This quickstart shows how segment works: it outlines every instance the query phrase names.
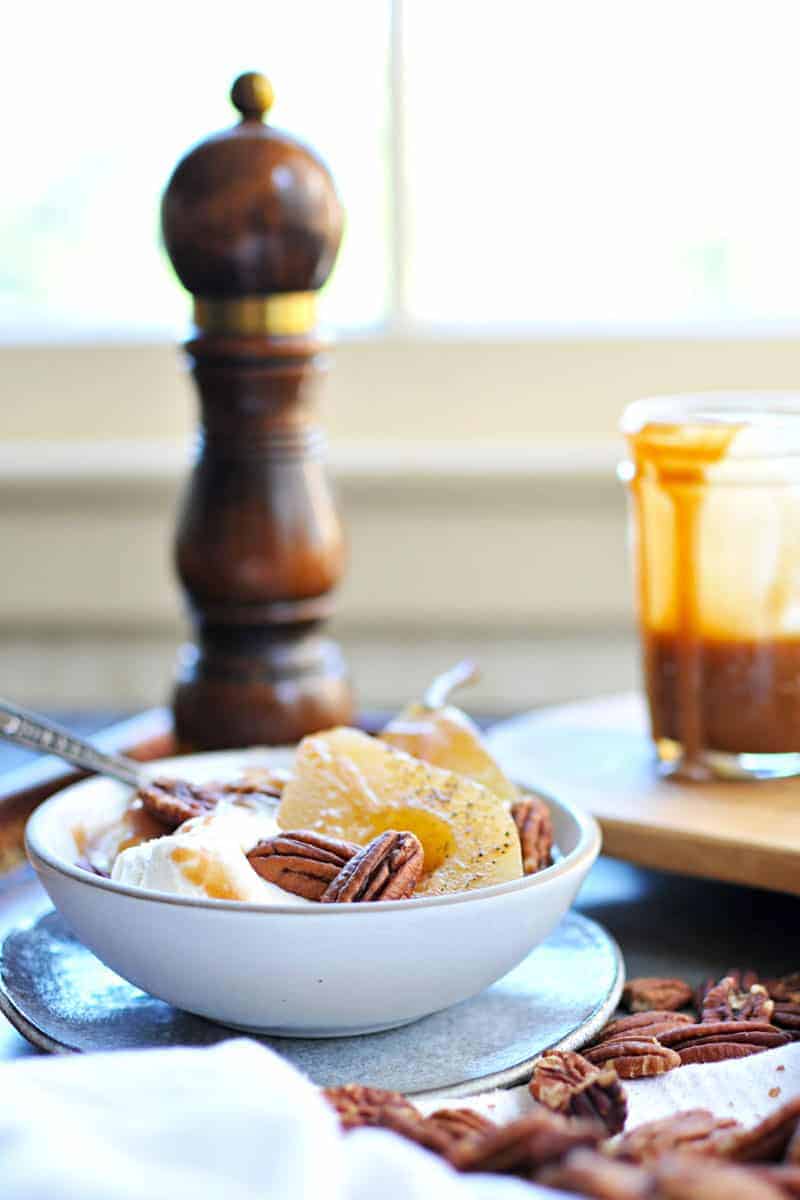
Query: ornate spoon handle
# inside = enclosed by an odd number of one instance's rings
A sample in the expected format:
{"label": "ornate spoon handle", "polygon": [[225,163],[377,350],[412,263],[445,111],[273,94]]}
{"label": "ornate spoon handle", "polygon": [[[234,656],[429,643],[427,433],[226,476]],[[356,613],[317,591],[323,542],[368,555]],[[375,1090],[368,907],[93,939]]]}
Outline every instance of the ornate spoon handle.
{"label": "ornate spoon handle", "polygon": [[138,787],[143,779],[139,764],[133,760],[120,755],[113,755],[101,752],[89,743],[32,713],[0,699],[0,736],[16,744],[45,753],[53,754],[84,770],[113,778],[134,787]]}

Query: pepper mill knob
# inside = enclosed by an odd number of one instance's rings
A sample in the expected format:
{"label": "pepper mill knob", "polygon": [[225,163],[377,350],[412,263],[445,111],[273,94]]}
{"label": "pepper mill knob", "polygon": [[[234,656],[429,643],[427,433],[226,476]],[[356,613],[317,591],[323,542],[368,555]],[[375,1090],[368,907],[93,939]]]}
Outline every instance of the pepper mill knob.
{"label": "pepper mill knob", "polygon": [[325,348],[315,331],[316,293],[331,273],[341,238],[343,214],[333,181],[325,164],[303,143],[263,122],[274,96],[265,76],[250,71],[235,80],[230,97],[242,120],[191,148],[176,166],[162,198],[162,236],[177,276],[193,297],[196,335],[186,344],[202,410],[199,452],[183,503],[176,540],[176,562],[197,639],[184,653],[174,697],[176,733],[181,744],[195,749],[291,742],[310,732],[351,719],[352,702],[343,661],[336,645],[319,634],[332,609],[331,593],[343,572],[343,536],[331,496],[323,460],[324,439],[314,423],[314,402]]}
{"label": "pepper mill knob", "polygon": [[[191,148],[176,167],[163,195],[161,215],[165,246],[180,281],[201,303],[195,305],[196,324],[203,329],[216,311],[203,302],[236,297],[260,297],[317,291],[328,279],[340,245],[344,214],[330,173],[321,159],[302,143],[261,120],[271,106],[272,88],[265,77],[252,72],[238,78],[230,94],[242,117],[238,123]],[[301,333],[314,326],[314,304],[307,305]]]}
{"label": "pepper mill knob", "polygon": [[262,74],[258,72],[246,72],[239,76],[234,82],[231,89],[230,96],[233,105],[240,113],[243,120],[255,120],[262,122],[274,103],[274,92],[270,81]]}

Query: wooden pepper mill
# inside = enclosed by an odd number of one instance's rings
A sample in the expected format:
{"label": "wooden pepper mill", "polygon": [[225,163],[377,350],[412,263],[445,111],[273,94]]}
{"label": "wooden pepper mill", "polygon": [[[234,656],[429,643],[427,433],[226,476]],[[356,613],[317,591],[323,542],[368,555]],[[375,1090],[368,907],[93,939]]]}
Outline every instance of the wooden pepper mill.
{"label": "wooden pepper mill", "polygon": [[241,117],[239,124],[193,147],[175,168],[162,199],[162,228],[165,245],[179,280],[193,294],[196,335],[186,345],[200,400],[201,420],[198,455],[185,496],[177,530],[176,562],[196,632],[196,644],[183,650],[174,697],[175,732],[181,745],[197,749],[292,742],[310,732],[351,720],[352,701],[340,650],[318,632],[332,608],[331,593],[343,570],[343,538],[323,465],[324,438],[314,423],[315,393],[324,366],[323,345],[315,334],[316,293],[330,274],[340,242],[344,215],[325,165],[305,146],[263,123],[274,97],[268,80],[250,72],[236,79],[230,96]]}

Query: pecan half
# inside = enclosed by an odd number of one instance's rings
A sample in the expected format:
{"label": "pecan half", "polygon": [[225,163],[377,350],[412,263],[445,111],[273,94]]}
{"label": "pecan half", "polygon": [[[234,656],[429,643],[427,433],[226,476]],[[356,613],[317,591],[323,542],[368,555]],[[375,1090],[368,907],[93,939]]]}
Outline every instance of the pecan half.
{"label": "pecan half", "polygon": [[461,1140],[452,1136],[450,1132],[428,1118],[415,1117],[399,1111],[387,1111],[377,1123],[381,1128],[386,1129],[438,1155],[451,1163],[454,1152]]}
{"label": "pecan half", "polygon": [[788,1035],[768,1022],[758,1021],[733,1020],[729,1021],[693,1023],[676,1027],[659,1035],[659,1039],[663,1045],[677,1049],[694,1044],[704,1044],[714,1041],[733,1041],[745,1044],[761,1045],[766,1048],[786,1044],[790,1039]]}
{"label": "pecan half", "polygon": [[682,1026],[659,1035],[662,1043],[678,1052],[682,1065],[723,1061],[727,1059],[744,1057],[767,1049],[786,1044],[791,1040],[788,1034],[765,1022],[735,1020],[726,1022],[705,1022]]}
{"label": "pecan half", "polygon": [[785,1195],[776,1186],[748,1168],[714,1160],[699,1160],[695,1157],[677,1154],[665,1156],[653,1166],[658,1200],[785,1200]]}
{"label": "pecan half", "polygon": [[745,988],[742,982],[730,975],[724,977],[706,992],[703,1002],[701,1020],[704,1022],[746,1020],[771,1021],[775,1005],[764,986],[754,983]]}
{"label": "pecan half", "polygon": [[623,1136],[613,1147],[613,1154],[621,1159],[638,1163],[647,1163],[666,1153],[677,1151],[687,1151],[704,1154],[719,1154],[718,1141],[721,1134],[729,1134],[742,1128],[739,1122],[731,1118],[717,1118],[708,1109],[694,1109],[676,1113],[671,1116],[644,1123]]}
{"label": "pecan half", "polygon": [[423,1119],[397,1110],[385,1111],[379,1123],[381,1127],[389,1130],[442,1157],[453,1164],[460,1150],[471,1140],[477,1139],[496,1128],[495,1123],[470,1109],[442,1109]]}
{"label": "pecan half", "polygon": [[424,853],[421,843],[412,833],[389,830],[375,838],[348,861],[321,897],[322,903],[343,903],[404,899],[411,897],[422,872]]}
{"label": "pecan half", "polygon": [[536,1172],[535,1181],[543,1186],[603,1200],[647,1200],[654,1195],[654,1185],[651,1173],[639,1166],[612,1159],[601,1153],[588,1149],[577,1149],[570,1152],[561,1163],[545,1166]]}
{"label": "pecan half", "polygon": [[145,809],[169,829],[175,829],[186,820],[204,815],[215,808],[219,801],[222,789],[219,785],[199,785],[190,783],[184,780],[163,777],[152,780],[140,787],[137,794]]}
{"label": "pecan half", "polygon": [[677,1051],[682,1065],[709,1063],[744,1057],[778,1046],[787,1044],[791,1039],[790,1035],[765,1022],[737,1020],[725,1022],[706,1022],[681,1026],[659,1035],[661,1043]]}
{"label": "pecan half", "polygon": [[632,1014],[651,1010],[672,1011],[679,1009],[691,1003],[693,992],[689,984],[679,978],[641,977],[627,981],[622,993],[622,1003]]}
{"label": "pecan half", "polygon": [[466,1139],[456,1146],[449,1159],[460,1170],[470,1172],[488,1172],[519,1175],[526,1178],[546,1163],[559,1160],[571,1149],[581,1146],[595,1147],[605,1136],[605,1129],[597,1122],[563,1117],[542,1107],[538,1107],[534,1111],[502,1127],[497,1127],[475,1139]]}
{"label": "pecan half", "polygon": [[763,1051],[767,1047],[722,1041],[696,1045],[678,1049],[681,1065],[691,1065],[712,1063],[750,1056]]}
{"label": "pecan half", "polygon": [[785,1148],[783,1156],[783,1162],[788,1165],[794,1165],[800,1172],[800,1120],[795,1122],[794,1129],[790,1136]]}
{"label": "pecan half", "polygon": [[782,1029],[794,1032],[800,1032],[800,1003],[777,1000],[772,1015],[772,1023]]}
{"label": "pecan half", "polygon": [[681,1065],[680,1057],[675,1051],[664,1046],[653,1037],[645,1038],[637,1038],[633,1035],[629,1038],[621,1038],[601,1043],[584,1051],[585,1056],[591,1063],[602,1064],[613,1067],[621,1079],[633,1079],[659,1075]]}
{"label": "pecan half", "polygon": [[550,865],[552,861],[553,830],[551,814],[548,805],[539,797],[530,793],[524,793],[520,799],[511,806],[511,814],[518,831],[521,845],[524,874],[533,874]]}
{"label": "pecan half", "polygon": [[[731,967],[726,970],[721,978],[731,978],[738,990],[746,992],[753,986],[761,982],[757,973],[751,968],[741,968]],[[695,993],[695,1006],[701,1014],[705,1004],[705,1000],[708,993],[719,981],[719,977],[710,977],[701,982]]]}
{"label": "pecan half", "polygon": [[299,830],[282,833],[259,842],[247,855],[249,863],[261,877],[289,892],[311,900],[320,900],[330,884],[338,875],[342,868],[361,849],[358,845],[338,839],[327,837],[312,831]]}
{"label": "pecan half", "polygon": [[764,980],[765,986],[770,996],[775,1000],[781,1002],[787,1002],[791,1004],[800,1004],[800,970],[786,975],[777,979]]}
{"label": "pecan half", "polygon": [[496,1124],[488,1118],[472,1109],[462,1108],[455,1109],[439,1109],[426,1118],[424,1124],[435,1127],[455,1141],[460,1141],[464,1139],[481,1135],[496,1128]]}
{"label": "pecan half", "polygon": [[693,1018],[687,1014],[661,1010],[654,1010],[619,1018],[611,1021],[603,1028],[591,1044],[595,1045],[624,1037],[659,1037],[660,1033],[694,1023]]}
{"label": "pecan half", "polygon": [[367,1126],[383,1126],[395,1116],[401,1116],[408,1120],[422,1120],[421,1115],[414,1105],[398,1092],[356,1084],[348,1084],[340,1086],[324,1088],[321,1093],[325,1099],[336,1111],[339,1117],[341,1127],[346,1130]]}
{"label": "pecan half", "polygon": [[444,1140],[446,1146],[445,1157],[451,1159],[456,1147],[463,1146],[472,1139],[479,1138],[497,1128],[497,1124],[472,1109],[438,1109],[422,1122],[423,1132],[433,1134]]}
{"label": "pecan half", "polygon": [[609,1066],[601,1067],[594,1065],[578,1053],[566,1051],[551,1051],[542,1056],[535,1065],[529,1087],[532,1097],[552,1110],[567,1115],[597,1119],[601,1121],[610,1136],[620,1132],[624,1126],[627,1113],[627,1100],[614,1068]]}
{"label": "pecan half", "polygon": [[727,1156],[738,1162],[777,1162],[786,1156],[789,1161],[799,1161],[795,1156],[800,1149],[796,1141],[800,1119],[800,1097],[797,1097],[778,1108],[751,1129],[732,1134],[726,1141],[724,1151]]}

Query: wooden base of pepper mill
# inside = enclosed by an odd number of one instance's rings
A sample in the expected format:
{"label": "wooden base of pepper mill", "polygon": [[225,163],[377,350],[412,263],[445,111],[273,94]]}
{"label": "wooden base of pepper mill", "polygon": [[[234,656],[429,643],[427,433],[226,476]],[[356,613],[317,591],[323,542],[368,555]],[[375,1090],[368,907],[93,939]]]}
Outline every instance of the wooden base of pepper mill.
{"label": "wooden base of pepper mill", "polygon": [[249,74],[236,81],[231,97],[243,116],[236,127],[197,146],[179,163],[166,190],[161,213],[165,244],[181,281],[194,294],[195,338],[186,345],[202,409],[199,451],[183,503],[176,541],[177,567],[196,629],[196,644],[183,652],[174,699],[176,734],[182,745],[198,749],[293,742],[309,732],[351,720],[352,702],[341,652],[319,632],[332,610],[331,593],[343,570],[343,539],[323,464],[324,437],[314,423],[315,391],[322,373],[324,348],[314,334],[315,293],[330,273],[341,235],[342,212],[327,169],[307,149],[262,123],[272,95],[264,77]]}
{"label": "wooden base of pepper mill", "polygon": [[182,749],[206,749],[265,744],[292,744],[309,732],[352,722],[352,700],[342,656],[336,643],[311,635],[301,635],[293,646],[284,640],[253,646],[252,642],[231,652],[212,637],[204,637],[200,647],[192,646],[183,649],[173,701],[176,736]]}

